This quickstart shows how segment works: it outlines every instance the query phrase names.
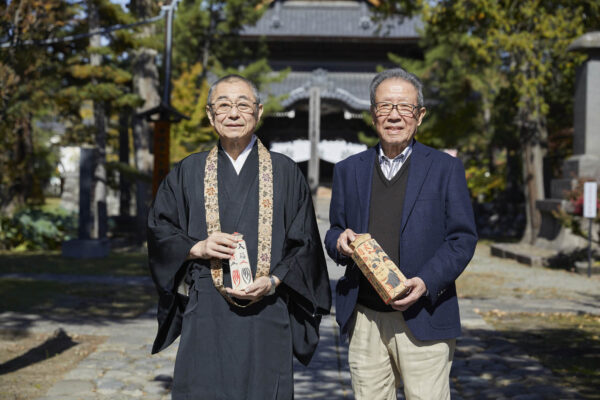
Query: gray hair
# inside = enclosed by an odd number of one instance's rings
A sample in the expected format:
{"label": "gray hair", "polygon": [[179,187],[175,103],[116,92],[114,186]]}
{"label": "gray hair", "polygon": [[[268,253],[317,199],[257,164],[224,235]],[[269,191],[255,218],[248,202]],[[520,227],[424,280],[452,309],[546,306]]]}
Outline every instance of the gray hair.
{"label": "gray hair", "polygon": [[398,79],[403,80],[413,85],[417,92],[417,106],[424,107],[424,99],[422,90],[423,86],[422,82],[413,74],[401,68],[395,68],[391,69],[385,70],[376,75],[371,82],[370,87],[370,98],[371,106],[375,106],[375,94],[378,87],[382,82],[388,79]]}
{"label": "gray hair", "polygon": [[256,86],[253,82],[246,78],[240,75],[234,74],[229,74],[219,79],[212,84],[208,92],[207,103],[211,103],[212,96],[213,92],[217,85],[223,82],[240,81],[245,82],[251,89],[257,103],[260,104],[261,102],[258,90]]}

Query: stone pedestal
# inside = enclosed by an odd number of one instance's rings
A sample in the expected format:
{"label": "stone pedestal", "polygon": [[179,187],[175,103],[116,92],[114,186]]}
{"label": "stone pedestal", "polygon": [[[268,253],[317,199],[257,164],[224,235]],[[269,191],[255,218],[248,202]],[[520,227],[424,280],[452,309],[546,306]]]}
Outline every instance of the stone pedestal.
{"label": "stone pedestal", "polygon": [[102,239],[75,239],[63,242],[62,245],[62,256],[68,258],[84,259],[103,258],[108,257],[110,250],[110,244],[108,238]]}
{"label": "stone pedestal", "polygon": [[[572,180],[581,177],[598,178],[600,175],[600,159],[599,155],[587,153],[585,154],[577,154],[567,159],[563,165],[563,177]],[[598,136],[597,141],[600,141],[600,133]],[[599,115],[600,113],[600,107],[599,110]],[[598,121],[599,125],[600,121]]]}

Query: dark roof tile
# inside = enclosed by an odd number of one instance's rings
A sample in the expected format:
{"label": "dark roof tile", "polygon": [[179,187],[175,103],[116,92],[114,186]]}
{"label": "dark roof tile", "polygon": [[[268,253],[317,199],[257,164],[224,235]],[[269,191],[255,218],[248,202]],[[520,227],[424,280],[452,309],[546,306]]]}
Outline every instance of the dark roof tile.
{"label": "dark roof tile", "polygon": [[308,1],[274,1],[255,26],[245,28],[241,36],[294,37],[324,37],[359,38],[419,39],[417,29],[422,25],[420,19],[395,16],[384,20],[380,24],[372,21],[372,8],[365,3],[357,1],[324,1],[320,2]]}

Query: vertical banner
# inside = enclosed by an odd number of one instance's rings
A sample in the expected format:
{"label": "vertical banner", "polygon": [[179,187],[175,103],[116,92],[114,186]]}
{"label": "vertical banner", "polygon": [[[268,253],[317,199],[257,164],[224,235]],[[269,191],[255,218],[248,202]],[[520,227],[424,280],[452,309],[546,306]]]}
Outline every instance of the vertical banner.
{"label": "vertical banner", "polygon": [[308,162],[308,182],[311,192],[315,195],[319,184],[319,163],[320,163],[318,146],[320,141],[321,100],[320,93],[320,88],[315,86],[310,88],[309,109],[309,129],[310,151],[310,158]]}
{"label": "vertical banner", "polygon": [[583,216],[586,218],[589,218],[588,239],[588,277],[591,277],[592,265],[592,223],[593,219],[597,217],[597,182],[584,182]]}
{"label": "vertical banner", "polygon": [[584,182],[584,192],[583,213],[584,218],[596,218],[597,214],[597,182]]}
{"label": "vertical banner", "polygon": [[154,121],[154,157],[153,180],[153,197],[156,195],[159,185],[169,171],[170,163],[170,121]]}

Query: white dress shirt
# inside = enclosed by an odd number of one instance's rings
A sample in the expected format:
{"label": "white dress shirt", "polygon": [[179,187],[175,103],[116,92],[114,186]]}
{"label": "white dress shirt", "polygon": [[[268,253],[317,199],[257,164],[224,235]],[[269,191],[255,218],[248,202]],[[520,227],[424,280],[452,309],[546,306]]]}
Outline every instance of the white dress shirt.
{"label": "white dress shirt", "polygon": [[408,158],[412,152],[413,145],[411,140],[411,142],[404,150],[404,151],[392,159],[388,158],[385,154],[380,144],[379,147],[379,160],[382,171],[388,180],[392,180],[395,175],[401,168],[404,163]]}

